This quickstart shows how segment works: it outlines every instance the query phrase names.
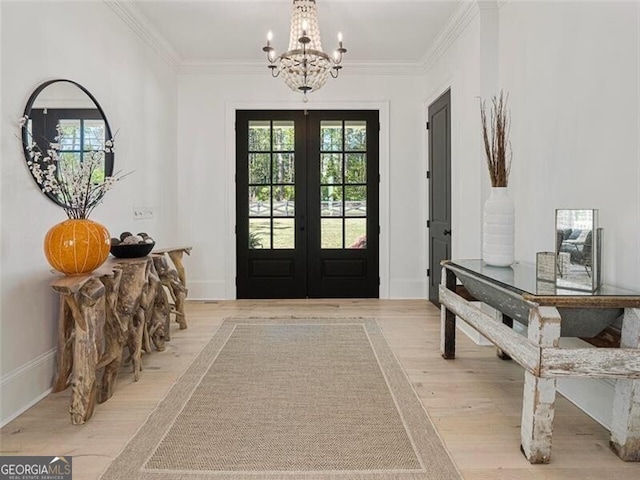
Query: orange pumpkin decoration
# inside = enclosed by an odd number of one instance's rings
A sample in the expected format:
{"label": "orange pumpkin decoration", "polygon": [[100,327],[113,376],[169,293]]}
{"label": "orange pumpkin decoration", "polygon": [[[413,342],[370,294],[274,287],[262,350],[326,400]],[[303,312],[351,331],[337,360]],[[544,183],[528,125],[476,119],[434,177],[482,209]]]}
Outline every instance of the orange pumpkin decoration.
{"label": "orange pumpkin decoration", "polygon": [[87,219],[69,219],[54,226],[47,232],[44,242],[44,252],[48,261],[53,268],[68,275],[77,275],[91,272],[103,264],[109,255],[110,247],[110,234],[104,226]]}

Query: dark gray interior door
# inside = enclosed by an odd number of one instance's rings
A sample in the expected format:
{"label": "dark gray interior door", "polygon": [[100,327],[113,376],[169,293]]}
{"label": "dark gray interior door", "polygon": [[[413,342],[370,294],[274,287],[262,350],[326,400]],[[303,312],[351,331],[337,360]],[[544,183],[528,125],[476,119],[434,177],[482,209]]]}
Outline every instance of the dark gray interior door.
{"label": "dark gray interior door", "polygon": [[451,254],[451,136],[450,91],[448,90],[428,107],[429,126],[429,235],[429,300],[439,307],[439,297],[438,292],[441,276],[441,269],[440,262],[445,259],[449,259]]}

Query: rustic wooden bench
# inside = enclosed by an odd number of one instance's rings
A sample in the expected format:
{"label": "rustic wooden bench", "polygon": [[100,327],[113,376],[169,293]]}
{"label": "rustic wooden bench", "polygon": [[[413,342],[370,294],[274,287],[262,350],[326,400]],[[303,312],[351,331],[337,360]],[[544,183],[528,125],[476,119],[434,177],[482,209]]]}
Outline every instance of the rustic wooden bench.
{"label": "rustic wooden bench", "polygon": [[[575,377],[590,378],[608,378],[616,380],[610,446],[624,461],[640,461],[640,294],[604,285],[596,292],[581,292],[546,288],[542,293],[536,282],[535,267],[517,264],[510,267],[488,267],[480,260],[447,260],[442,263],[443,269],[439,295],[441,306],[441,348],[443,359],[455,359],[456,316],[460,317],[499,348],[505,358],[511,358],[525,369],[521,431],[521,449],[531,463],[548,463],[550,459],[557,378]],[[620,314],[624,314],[620,348],[560,348],[559,343],[560,336],[579,336],[583,333],[604,328]],[[503,313],[503,322],[498,321],[472,304],[468,294]],[[526,326],[527,335],[523,336],[512,329],[510,324],[514,319]],[[456,292],[459,279],[468,293],[464,298]]]}

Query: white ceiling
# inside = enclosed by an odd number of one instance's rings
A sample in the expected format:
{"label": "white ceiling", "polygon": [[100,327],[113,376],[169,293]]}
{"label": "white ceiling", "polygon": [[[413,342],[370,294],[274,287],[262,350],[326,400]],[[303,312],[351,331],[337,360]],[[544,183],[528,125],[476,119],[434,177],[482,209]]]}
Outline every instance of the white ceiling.
{"label": "white ceiling", "polygon": [[[287,48],[291,0],[233,1],[209,0],[196,1],[180,0],[140,0],[131,2],[120,0],[120,4],[136,15],[151,35],[173,51],[178,63],[263,62],[265,57],[262,51],[269,29],[274,33],[273,44],[279,52]],[[348,50],[345,62],[364,63],[405,63],[414,64],[423,62],[438,35],[462,1],[445,1],[423,0],[404,1],[358,0],[317,0],[319,23],[324,51],[332,51],[337,45],[337,32],[344,34],[344,45]]]}

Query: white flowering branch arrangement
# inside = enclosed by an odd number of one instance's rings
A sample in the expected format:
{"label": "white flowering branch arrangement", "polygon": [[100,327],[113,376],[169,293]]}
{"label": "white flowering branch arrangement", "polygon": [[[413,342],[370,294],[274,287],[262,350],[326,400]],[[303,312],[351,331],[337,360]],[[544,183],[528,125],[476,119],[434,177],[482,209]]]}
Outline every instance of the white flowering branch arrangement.
{"label": "white flowering branch arrangement", "polygon": [[[101,203],[105,194],[120,180],[129,174],[118,174],[110,176],[105,176],[105,154],[113,152],[114,142],[113,137],[104,142],[104,149],[84,151],[82,161],[66,160],[61,156],[60,148],[64,141],[64,134],[59,124],[56,129],[58,134],[53,141],[49,143],[46,152],[42,151],[39,145],[30,138],[24,149],[28,155],[27,164],[34,178],[44,193],[54,196],[62,206],[69,218],[74,219],[87,219],[95,207]],[[24,127],[29,119],[25,116],[20,119],[20,127]]]}

